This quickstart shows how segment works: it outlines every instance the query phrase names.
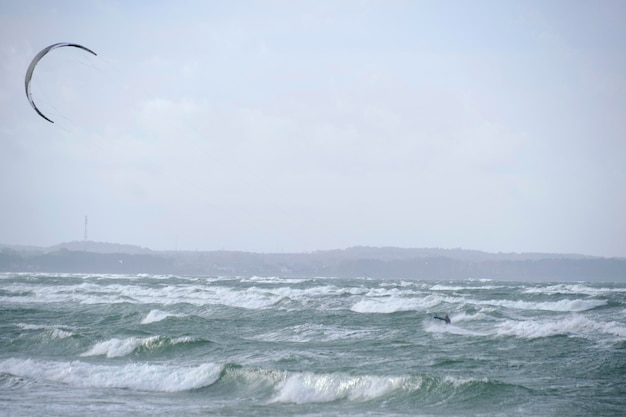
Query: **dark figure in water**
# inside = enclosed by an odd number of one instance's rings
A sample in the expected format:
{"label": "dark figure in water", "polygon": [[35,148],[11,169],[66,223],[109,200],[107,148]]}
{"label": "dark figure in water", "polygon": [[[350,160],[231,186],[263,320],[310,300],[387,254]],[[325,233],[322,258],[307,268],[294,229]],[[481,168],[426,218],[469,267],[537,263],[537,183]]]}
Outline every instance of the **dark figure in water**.
{"label": "dark figure in water", "polygon": [[447,314],[443,318],[436,315],[435,314],[434,318],[437,319],[445,321],[446,324],[450,324],[452,322]]}

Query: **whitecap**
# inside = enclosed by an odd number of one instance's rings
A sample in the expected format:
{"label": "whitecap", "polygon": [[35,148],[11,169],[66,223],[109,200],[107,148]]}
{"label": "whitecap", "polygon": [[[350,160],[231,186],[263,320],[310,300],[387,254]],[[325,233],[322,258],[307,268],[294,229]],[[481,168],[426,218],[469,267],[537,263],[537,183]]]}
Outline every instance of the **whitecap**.
{"label": "whitecap", "polygon": [[266,284],[298,284],[303,283],[309,281],[309,279],[296,278],[274,277],[252,276],[251,277],[243,278],[239,281],[244,282],[248,282]]}
{"label": "whitecap", "polygon": [[319,403],[335,401],[341,399],[346,399],[352,401],[366,401],[383,396],[403,387],[408,381],[408,377],[392,376],[388,377],[370,376],[352,376],[344,374],[316,374],[308,372],[288,374],[276,385],[276,393],[270,402],[305,404],[310,403]]}
{"label": "whitecap", "polygon": [[374,331],[366,330],[343,328],[318,324],[304,324],[284,328],[279,330],[261,334],[253,337],[250,339],[272,342],[308,343],[313,341],[318,342],[326,342],[340,340],[348,340],[353,339],[360,340],[369,336],[374,337]]}
{"label": "whitecap", "polygon": [[[424,330],[427,332],[437,334],[451,334],[463,336],[474,336],[481,337],[488,336],[490,333],[483,332],[479,332],[462,327],[452,324],[446,324],[440,321],[435,323],[436,319],[435,321],[426,321],[424,324]],[[456,317],[452,319],[456,322]]]}
{"label": "whitecap", "polygon": [[562,335],[589,337],[607,335],[616,336],[622,340],[626,337],[626,326],[614,321],[608,322],[600,322],[591,320],[581,315],[572,315],[565,318],[542,320],[508,320],[496,326],[497,335],[502,336],[513,336],[530,339]]}
{"label": "whitecap", "polygon": [[62,339],[73,336],[74,333],[63,328],[55,326],[47,325],[22,324],[18,324],[18,328],[19,327],[25,330],[44,330],[53,338]]}
{"label": "whitecap", "polygon": [[30,359],[18,359],[12,358],[0,362],[0,372],[6,373],[23,378],[58,382],[78,387],[113,388],[120,388],[144,391],[171,392],[177,392],[197,389],[211,385],[219,379],[223,366],[212,363],[186,366],[177,366],[135,363],[118,366],[93,365],[79,361],[62,362],[37,361]]}
{"label": "whitecap", "polygon": [[503,286],[491,285],[474,286],[460,285],[452,285],[434,284],[430,289],[434,291],[454,291],[477,290],[490,290],[504,288]]}
{"label": "whitecap", "polygon": [[357,302],[351,307],[351,311],[359,313],[391,313],[403,311],[428,310],[446,301],[447,298],[436,295],[429,295],[423,298],[391,297],[385,297],[365,298]]}
{"label": "whitecap", "polygon": [[160,336],[153,336],[144,338],[136,337],[132,337],[124,339],[112,338],[112,339],[96,343],[90,350],[81,354],[82,357],[95,356],[105,356],[111,358],[127,356],[139,348],[154,349],[166,345],[173,345],[195,341],[197,339],[189,337],[181,337],[172,339]]}
{"label": "whitecap", "polygon": [[152,309],[147,315],[141,322],[141,324],[148,324],[152,323],[159,322],[169,317],[184,317],[184,315],[180,314],[171,313],[155,309]]}
{"label": "whitecap", "polygon": [[607,300],[597,299],[564,299],[557,301],[551,301],[537,302],[517,300],[500,300],[474,301],[474,303],[479,304],[495,305],[507,308],[523,310],[566,312],[579,312],[593,309],[607,304]]}
{"label": "whitecap", "polygon": [[559,294],[574,294],[597,295],[612,293],[619,293],[626,292],[626,288],[617,288],[593,287],[579,283],[574,284],[559,284],[526,288],[523,292],[530,294],[544,294],[548,295]]}
{"label": "whitecap", "polygon": [[475,378],[464,378],[449,376],[444,376],[443,382],[451,384],[456,388],[460,387],[467,384],[478,383],[476,382],[483,383],[487,383],[490,381],[485,377],[477,379]]}
{"label": "whitecap", "polygon": [[160,341],[159,336],[151,336],[153,337],[141,338],[133,337],[125,339],[114,338],[109,340],[97,343],[88,351],[81,354],[82,357],[93,356],[106,356],[107,358],[111,358],[127,356],[141,346],[153,346]]}

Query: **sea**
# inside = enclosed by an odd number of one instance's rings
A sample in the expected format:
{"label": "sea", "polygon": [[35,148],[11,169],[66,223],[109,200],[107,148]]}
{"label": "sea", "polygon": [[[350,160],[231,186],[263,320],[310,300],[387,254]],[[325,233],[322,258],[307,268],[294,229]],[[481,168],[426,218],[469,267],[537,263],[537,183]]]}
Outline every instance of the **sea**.
{"label": "sea", "polygon": [[[0,416],[539,416],[626,416],[626,282],[503,282],[486,280],[424,281],[404,279],[267,277],[6,273],[0,274]],[[450,324],[434,317],[450,317]]]}

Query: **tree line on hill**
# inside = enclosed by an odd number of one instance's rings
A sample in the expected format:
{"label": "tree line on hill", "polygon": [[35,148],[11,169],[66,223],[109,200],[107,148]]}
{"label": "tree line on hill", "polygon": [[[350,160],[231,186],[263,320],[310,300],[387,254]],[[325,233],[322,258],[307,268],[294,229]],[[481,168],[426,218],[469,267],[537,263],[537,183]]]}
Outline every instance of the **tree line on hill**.
{"label": "tree line on hill", "polygon": [[[242,276],[260,275],[266,276],[315,277],[364,277],[430,280],[469,279],[573,281],[626,281],[626,258],[602,258],[577,255],[541,254],[498,254],[458,249],[416,249],[357,247],[343,250],[320,251],[308,253],[275,254],[227,251],[192,252],[188,251],[153,251],[128,245],[100,244],[99,250],[77,250],[81,247],[74,242],[66,246],[60,245],[50,248],[3,247],[0,251],[0,272],[49,272],[127,274],[152,274]],[[83,249],[94,249],[96,246],[83,243]]]}

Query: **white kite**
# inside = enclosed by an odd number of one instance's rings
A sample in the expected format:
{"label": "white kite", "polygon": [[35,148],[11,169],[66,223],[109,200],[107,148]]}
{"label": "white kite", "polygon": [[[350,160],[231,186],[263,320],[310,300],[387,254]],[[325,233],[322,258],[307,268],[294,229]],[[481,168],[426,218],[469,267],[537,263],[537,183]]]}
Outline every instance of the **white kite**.
{"label": "white kite", "polygon": [[25,81],[25,85],[26,95],[28,100],[33,108],[41,117],[50,122],[55,123],[47,117],[38,109],[33,100],[30,89],[30,82],[35,68],[39,61],[49,52],[57,48],[64,47],[74,47],[82,49],[92,54],[97,56],[97,54],[91,50],[83,46],[78,44],[62,42],[63,43],[56,43],[49,46],[40,51],[33,59],[28,68],[26,72]]}

